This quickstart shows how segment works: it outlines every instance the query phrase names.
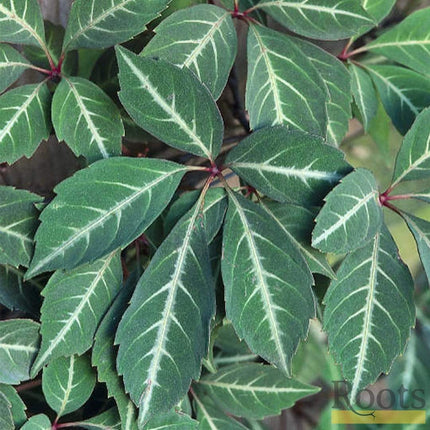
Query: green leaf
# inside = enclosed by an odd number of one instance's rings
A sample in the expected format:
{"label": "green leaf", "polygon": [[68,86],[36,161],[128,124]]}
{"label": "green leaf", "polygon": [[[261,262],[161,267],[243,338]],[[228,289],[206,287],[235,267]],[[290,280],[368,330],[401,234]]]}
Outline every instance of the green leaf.
{"label": "green leaf", "polygon": [[33,237],[38,224],[38,212],[35,207],[35,203],[41,202],[43,198],[24,190],[19,190],[12,187],[0,186],[0,264],[9,264],[15,267],[22,265],[27,267],[33,254]]}
{"label": "green leaf", "polygon": [[160,58],[170,62],[181,68],[186,67],[193,71],[196,75],[207,87],[215,99],[218,99],[226,85],[230,71],[235,59],[237,50],[237,39],[236,32],[232,17],[230,12],[213,5],[206,4],[180,10],[169,16],[154,30],[156,35],[143,50],[141,56]]}
{"label": "green leaf", "polygon": [[45,48],[45,40],[43,18],[37,0],[3,0],[0,5],[0,41],[19,44],[38,45]]}
{"label": "green leaf", "polygon": [[402,215],[415,239],[421,260],[422,263],[428,278],[430,281],[430,222],[421,218],[416,217],[410,214],[407,214],[403,212]]}
{"label": "green leaf", "polygon": [[266,195],[278,201],[310,205],[319,204],[323,198],[341,178],[352,169],[344,159],[344,154],[335,148],[325,144],[322,138],[306,133],[290,130],[283,126],[261,128],[246,138],[229,153],[226,162],[239,176]]}
{"label": "green leaf", "polygon": [[262,9],[278,22],[294,32],[303,36],[316,39],[331,40],[343,39],[357,34],[361,34],[364,29],[374,26],[374,21],[362,7],[359,1],[355,0],[326,0],[322,2],[318,0],[261,0],[253,9]]}
{"label": "green leaf", "polygon": [[168,429],[177,430],[194,430],[198,428],[199,423],[180,411],[169,411],[150,420],[143,428],[145,430],[155,430]]}
{"label": "green leaf", "polygon": [[348,71],[342,63],[335,57],[311,43],[295,38],[294,41],[300,48],[318,71],[327,89],[329,97],[326,101],[327,117],[328,115],[327,131],[325,137],[327,142],[334,146],[338,147],[348,130],[349,120],[351,117],[351,78]]}
{"label": "green leaf", "polygon": [[325,296],[324,327],[328,334],[330,350],[337,362],[341,364],[344,377],[351,383],[350,399],[355,402],[358,391],[375,381],[381,372],[388,373],[395,358],[404,351],[407,340],[410,335],[410,327],[414,325],[415,317],[415,308],[413,300],[413,281],[407,267],[399,260],[397,247],[385,226],[381,232],[377,233],[372,241],[347,256],[337,272],[337,279],[333,280]]}
{"label": "green leaf", "polygon": [[324,252],[332,252],[338,254],[349,252],[361,247],[372,239],[381,228],[382,220],[382,208],[379,202],[378,186],[372,172],[360,168],[351,173],[342,180],[340,184],[331,191],[326,198],[326,202],[316,219],[316,224],[312,238],[312,246]]}
{"label": "green leaf", "polygon": [[241,417],[260,419],[266,417],[280,414],[282,410],[292,407],[296,401],[320,391],[318,387],[314,387],[286,377],[281,371],[273,367],[256,363],[247,363],[223,368],[215,374],[211,374],[202,378],[199,383],[225,412]]}
{"label": "green leaf", "polygon": [[193,73],[187,69],[181,69],[163,60],[155,60],[137,56],[123,48],[117,48],[117,55],[120,72],[119,76],[121,89],[119,95],[121,102],[129,114],[138,125],[164,142],[181,150],[212,159],[218,155],[221,146],[223,135],[223,122],[219,111],[209,92]]}
{"label": "green leaf", "polygon": [[119,110],[110,98],[96,85],[88,80],[76,77],[63,78],[55,92],[52,103],[52,120],[55,130],[58,139],[66,142],[76,155],[83,155],[90,163],[99,159],[121,154],[121,139],[124,134],[124,130]]}
{"label": "green leaf", "polygon": [[[430,69],[430,35],[428,31],[428,23],[430,19],[430,9],[429,7],[416,11],[410,15],[401,22],[372,42],[365,47],[378,54],[384,55],[390,59],[395,61],[424,74],[428,74]],[[418,84],[416,88],[421,88]]]}
{"label": "green leaf", "polygon": [[24,272],[9,265],[1,266],[0,264],[0,303],[11,310],[20,310],[34,315],[38,315],[41,302],[40,294],[39,292],[42,287],[37,281],[32,281],[24,282]]}
{"label": "green leaf", "polygon": [[131,430],[137,430],[137,412],[135,406],[126,394],[122,380],[118,374],[116,368],[116,350],[114,347],[114,340],[119,321],[124,313],[126,309],[137,282],[137,271],[131,274],[115,299],[112,305],[104,317],[97,330],[92,351],[92,362],[93,366],[97,367],[98,381],[106,383],[109,396],[113,397],[117,405],[124,429]]}
{"label": "green leaf", "polygon": [[411,128],[404,138],[402,145],[397,156],[393,177],[392,188],[402,181],[426,179],[430,177],[430,131],[429,127],[430,115],[430,108],[423,111],[419,114]]}
{"label": "green leaf", "polygon": [[12,408],[11,404],[7,398],[4,394],[0,392],[0,424],[2,429],[5,430],[13,430],[15,429],[11,408]]}
{"label": "green leaf", "polygon": [[389,14],[396,2],[396,0],[362,0],[362,5],[365,10],[373,17],[376,23],[380,22]]}
{"label": "green leaf", "polygon": [[400,132],[404,134],[408,131],[420,111],[430,105],[430,82],[428,78],[404,67],[380,65],[378,66],[366,66],[377,88],[385,109],[390,117],[393,123]]}
{"label": "green leaf", "polygon": [[314,273],[318,273],[326,276],[330,278],[335,278],[334,273],[327,261],[325,255],[310,246],[312,232],[314,225],[315,213],[309,209],[299,206],[288,204],[282,204],[275,202],[260,201],[261,205],[271,218],[275,220],[281,230],[283,230],[290,239],[302,253],[306,260],[310,269]]}
{"label": "green leaf", "polygon": [[420,200],[424,201],[428,203],[430,203],[430,191],[426,192],[418,193],[411,194],[411,198],[419,199]]}
{"label": "green leaf", "polygon": [[27,419],[26,412],[26,406],[17,392],[11,385],[0,384],[0,394],[3,394],[6,398],[11,407],[11,411],[14,423],[15,426],[19,428],[25,423]]}
{"label": "green leaf", "polygon": [[352,79],[352,93],[356,104],[361,115],[363,126],[365,131],[368,131],[370,124],[377,113],[378,107],[378,101],[375,89],[371,78],[367,72],[362,68],[353,64],[348,64]]}
{"label": "green leaf", "polygon": [[23,156],[29,157],[34,153],[41,140],[49,138],[51,127],[49,116],[51,100],[51,95],[45,82],[42,83],[25,85],[11,90],[0,96],[0,162],[6,162],[10,164],[14,162]]}
{"label": "green leaf", "polygon": [[28,60],[23,57],[17,50],[10,46],[6,44],[0,44],[0,92],[2,92],[18,79],[24,70],[28,68],[29,64]]}
{"label": "green leaf", "polygon": [[327,114],[325,106],[328,96],[324,82],[311,62],[296,45],[292,38],[262,26],[250,25],[248,36],[248,77],[246,87],[246,105],[250,118],[250,124],[252,129],[279,124],[284,124],[291,128],[313,133],[317,135],[325,136],[327,127]]}
{"label": "green leaf", "polygon": [[[204,224],[217,224],[220,211],[209,204],[211,195],[202,195],[195,206],[183,217],[158,249],[139,282],[133,295],[130,306],[120,322],[115,343],[119,343],[118,370],[123,376],[125,386],[135,404],[139,406],[139,424],[143,425],[151,418],[172,408],[187,393],[191,380],[199,378],[202,358],[207,354],[209,337],[209,324],[215,309],[215,291],[213,283]],[[202,222],[202,210],[206,211]],[[203,201],[207,209],[202,209]]]}
{"label": "green leaf", "polygon": [[36,251],[29,270],[26,275],[27,279],[45,271],[62,268],[71,269],[84,263],[93,261],[106,255],[116,249],[125,246],[142,234],[145,230],[158,216],[168,203],[186,170],[183,166],[168,161],[144,158],[139,159],[122,157],[118,157],[99,161],[60,183],[55,189],[57,195],[41,214],[42,223],[36,234]]}
{"label": "green leaf", "polygon": [[39,341],[39,324],[29,319],[12,319],[0,322],[0,362],[3,364],[0,368],[0,383],[15,385],[30,379],[29,371],[32,363],[38,351]]}
{"label": "green leaf", "polygon": [[199,430],[244,430],[247,428],[241,424],[241,423],[226,415],[217,407],[216,407],[211,399],[206,395],[200,396],[199,390],[198,392],[193,391],[193,396],[195,403],[197,414],[197,418],[200,424],[199,426]]}
{"label": "green leaf", "polygon": [[90,430],[121,430],[121,422],[117,409],[113,407],[108,410],[96,416],[86,420],[82,421],[76,422],[76,427],[82,428]]}
{"label": "green leaf", "polygon": [[82,406],[89,398],[94,388],[96,380],[94,372],[87,356],[79,356],[73,355],[69,357],[61,357],[51,361],[49,365],[43,369],[42,383],[42,387],[45,398],[50,407],[57,412],[59,418],[60,417],[76,410]]}
{"label": "green leaf", "polygon": [[32,368],[32,375],[35,377],[44,364],[58,357],[84,353],[91,347],[96,329],[113,299],[120,289],[122,282],[122,270],[119,252],[115,251],[108,256],[93,263],[81,266],[71,271],[57,271],[50,279],[42,292],[44,299],[41,311],[41,331],[42,340],[40,349]]}
{"label": "green leaf", "polygon": [[[314,315],[315,309],[314,300],[311,288],[312,276],[301,254],[291,240],[267,214],[262,208],[238,194],[229,191],[229,203],[223,235],[222,275],[225,286],[226,316],[232,321],[239,338],[244,338],[251,350],[290,375],[291,359],[301,338],[306,336],[310,320]],[[291,330],[283,330],[288,326]]]}
{"label": "green leaf", "polygon": [[159,15],[169,5],[170,0],[75,0],[72,5],[63,44],[63,51],[67,51],[79,48],[105,48],[130,39],[137,34],[143,32],[147,24]]}
{"label": "green leaf", "polygon": [[51,423],[49,419],[46,415],[42,414],[38,414],[29,418],[29,419],[24,425],[21,429],[22,430],[51,430]]}

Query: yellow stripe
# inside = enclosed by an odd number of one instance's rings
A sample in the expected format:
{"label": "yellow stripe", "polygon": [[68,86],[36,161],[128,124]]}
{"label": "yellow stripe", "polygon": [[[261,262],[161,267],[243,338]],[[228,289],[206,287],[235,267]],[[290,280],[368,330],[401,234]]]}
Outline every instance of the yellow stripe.
{"label": "yellow stripe", "polygon": [[426,424],[426,410],[378,410],[374,411],[373,415],[362,415],[364,414],[368,414],[372,411],[357,411],[359,414],[349,410],[333,410],[331,414],[331,422],[334,424]]}

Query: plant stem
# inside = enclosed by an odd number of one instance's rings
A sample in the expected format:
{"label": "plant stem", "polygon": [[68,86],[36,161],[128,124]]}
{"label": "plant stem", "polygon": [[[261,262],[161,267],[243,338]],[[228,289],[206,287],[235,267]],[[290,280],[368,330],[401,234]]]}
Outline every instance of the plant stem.
{"label": "plant stem", "polygon": [[37,379],[19,385],[19,386],[16,387],[16,390],[18,393],[21,392],[37,387],[41,385],[42,381],[41,379]]}

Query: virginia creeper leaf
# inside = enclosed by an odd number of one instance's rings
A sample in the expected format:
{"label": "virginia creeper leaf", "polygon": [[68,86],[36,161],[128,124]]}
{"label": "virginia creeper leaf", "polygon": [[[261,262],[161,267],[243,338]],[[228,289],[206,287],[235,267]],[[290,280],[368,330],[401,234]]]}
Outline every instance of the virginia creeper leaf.
{"label": "virginia creeper leaf", "polygon": [[[429,7],[416,11],[407,17],[401,22],[366,46],[368,49],[378,54],[382,54],[390,59],[402,64],[421,73],[428,74],[430,69],[430,35],[428,31],[427,24],[430,19],[430,9]],[[416,88],[421,88],[418,84]]]}
{"label": "virginia creeper leaf", "polygon": [[51,430],[51,423],[49,419],[46,415],[42,414],[38,414],[29,418],[29,419],[24,425],[21,429],[22,430]]}
{"label": "virginia creeper leaf", "polygon": [[156,60],[137,56],[123,48],[117,48],[117,55],[120,72],[119,76],[121,89],[119,95],[121,102],[134,121],[141,127],[166,143],[184,151],[212,159],[218,155],[221,146],[223,135],[223,122],[218,109],[208,90],[189,69],[181,69],[163,60]]}
{"label": "virginia creeper leaf", "polygon": [[12,187],[0,186],[0,264],[9,264],[15,267],[22,265],[27,267],[33,254],[33,237],[38,224],[37,216],[38,212],[35,207],[35,203],[41,202],[41,197],[24,190],[19,190]]}
{"label": "virginia creeper leaf", "polygon": [[21,428],[24,423],[25,423],[27,419],[26,412],[26,407],[21,398],[14,387],[4,384],[0,384],[0,394],[4,395],[10,405],[10,409],[11,411],[14,424],[17,428]]}
{"label": "virginia creeper leaf", "polygon": [[[204,224],[217,224],[220,211],[210,205],[209,195],[202,195],[195,205],[178,223],[158,249],[138,284],[132,298],[131,303],[121,321],[117,332],[116,341],[119,345],[118,360],[118,370],[123,376],[125,386],[135,404],[139,406],[139,424],[143,425],[151,418],[160,413],[166,412],[178,403],[187,392],[192,378],[197,379],[200,374],[201,360],[207,353],[209,337],[209,324],[215,309],[215,291],[212,277]],[[209,209],[202,218],[202,205],[204,201]]]}
{"label": "virginia creeper leaf", "polygon": [[61,357],[51,361],[49,365],[43,369],[42,383],[42,387],[45,398],[50,407],[57,412],[58,416],[60,417],[76,410],[82,406],[89,398],[94,388],[96,380],[94,372],[87,356],[79,356],[73,355],[69,357]]}
{"label": "virginia creeper leaf", "polygon": [[0,44],[0,92],[1,92],[10,86],[14,82],[15,82],[26,68],[28,68],[29,64],[28,60],[21,55],[17,50],[10,46],[6,44]]}
{"label": "virginia creeper leaf", "polygon": [[72,5],[63,44],[63,50],[66,51],[79,48],[105,48],[123,42],[144,31],[146,25],[160,14],[169,4],[170,0],[75,0]]}
{"label": "virginia creeper leaf", "polygon": [[430,108],[427,108],[419,114],[411,128],[405,136],[401,147],[398,153],[395,165],[392,187],[402,181],[424,179],[430,177],[430,130],[429,126],[430,116]]}
{"label": "virginia creeper leaf", "polygon": [[44,271],[62,268],[71,269],[84,263],[93,261],[106,255],[116,249],[125,246],[144,232],[167,205],[186,170],[183,166],[163,160],[118,157],[99,161],[60,183],[55,189],[57,195],[41,214],[42,223],[36,234],[36,245],[35,254],[26,277],[29,278]]}
{"label": "virginia creeper leaf", "polygon": [[301,383],[296,380],[287,378],[281,371],[273,367],[256,363],[244,363],[223,368],[214,374],[210,374],[202,378],[199,383],[225,412],[236,416],[260,419],[266,417],[280,414],[283,409],[291,408],[297,400],[318,392],[320,388]]}
{"label": "virginia creeper leaf", "polygon": [[51,101],[51,96],[46,84],[42,82],[37,84],[29,84],[11,90],[0,96],[0,162],[6,162],[10,164],[14,162],[23,156],[30,157],[34,152],[41,141],[48,138],[51,130],[51,126],[49,116]]}
{"label": "virginia creeper leaf", "polygon": [[326,202],[316,219],[316,223],[312,239],[312,246],[324,252],[343,253],[355,250],[371,240],[381,227],[382,221],[382,208],[379,202],[379,195],[376,180],[370,171],[360,168],[346,176],[337,187],[326,196]]}
{"label": "virginia creeper leaf", "polygon": [[279,201],[310,205],[315,204],[320,204],[322,199],[343,176],[352,170],[345,160],[342,152],[324,143],[322,138],[310,134],[287,129],[284,125],[264,128],[253,133],[242,141],[228,155],[226,162],[239,176],[263,193],[272,198]]}
{"label": "virginia creeper leaf", "polygon": [[328,99],[328,93],[323,80],[311,62],[288,36],[262,26],[250,25],[248,36],[248,75],[246,87],[246,105],[250,118],[250,124],[252,129],[279,124],[284,124],[291,128],[313,133],[317,135],[325,136],[327,127],[327,115],[325,104]]}
{"label": "virginia creeper leaf", "polygon": [[218,99],[226,85],[230,70],[236,57],[237,47],[237,39],[236,32],[230,12],[213,5],[206,4],[180,10],[171,15],[161,22],[154,30],[156,35],[145,47],[141,54],[142,56],[160,58],[170,62],[181,68],[186,67],[193,71],[200,80],[207,86],[214,98]]}
{"label": "virginia creeper leaf", "polygon": [[86,79],[75,77],[62,79],[54,94],[52,105],[52,120],[57,138],[66,142],[76,155],[83,155],[90,163],[99,159],[121,154],[121,139],[124,134],[124,130],[119,110],[110,98],[96,85]]}
{"label": "virginia creeper leaf", "polygon": [[39,324],[29,319],[12,319],[0,322],[0,361],[2,365],[0,368],[0,383],[15,385],[30,378],[29,373],[31,365],[38,351],[39,341]]}
{"label": "virginia creeper leaf", "polygon": [[430,82],[428,78],[413,71],[402,67],[394,66],[381,65],[377,66],[366,66],[377,88],[385,109],[390,117],[393,123],[400,132],[404,134],[409,130],[419,112],[430,105]]}
{"label": "virginia creeper leaf", "polygon": [[262,9],[274,18],[278,22],[294,32],[303,36],[316,39],[332,40],[347,38],[363,31],[361,29],[374,26],[374,21],[362,7],[361,2],[354,0],[326,0],[322,2],[319,0],[261,0],[253,9]]}
{"label": "virginia creeper leaf", "polygon": [[385,225],[381,232],[376,233],[375,237],[363,247],[354,251],[345,258],[337,273],[337,279],[333,280],[325,296],[324,326],[328,334],[330,350],[337,362],[341,364],[343,376],[351,383],[350,397],[352,402],[356,401],[357,392],[375,381],[381,372],[388,373],[395,358],[404,351],[407,340],[410,335],[410,328],[415,322],[415,308],[413,300],[413,281],[407,267],[399,260],[397,248]]}
{"label": "virginia creeper leaf", "polygon": [[[223,235],[222,275],[225,286],[226,315],[232,322],[239,337],[244,339],[252,351],[275,365],[286,374],[290,374],[291,359],[301,338],[306,336],[310,319],[315,315],[314,300],[311,288],[312,276],[300,252],[278,225],[262,208],[238,194],[229,193],[229,203]],[[283,329],[291,326],[291,330]]]}
{"label": "virginia creeper leaf", "polygon": [[122,279],[122,271],[119,252],[115,251],[105,258],[98,260],[93,263],[81,266],[71,271],[57,271],[50,279],[42,292],[44,299],[41,311],[41,331],[42,340],[40,349],[32,368],[32,375],[36,376],[43,365],[54,358],[76,354],[82,354],[91,347],[96,329],[113,299],[121,287]]}
{"label": "virginia creeper leaf", "polygon": [[21,44],[45,46],[45,40],[43,18],[37,0],[3,0],[0,5],[0,41]]}

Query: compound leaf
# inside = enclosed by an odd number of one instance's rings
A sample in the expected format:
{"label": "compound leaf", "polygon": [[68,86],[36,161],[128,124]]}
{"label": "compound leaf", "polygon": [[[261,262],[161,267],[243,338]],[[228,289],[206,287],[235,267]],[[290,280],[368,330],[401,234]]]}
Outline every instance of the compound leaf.
{"label": "compound leaf", "polygon": [[45,271],[62,268],[71,269],[84,263],[94,261],[121,247],[125,246],[144,232],[167,205],[187,168],[168,161],[144,158],[139,159],[122,157],[117,157],[98,161],[57,185],[55,189],[57,195],[41,214],[42,223],[36,234],[36,245],[35,254],[26,277],[28,278]]}
{"label": "compound leaf", "polygon": [[39,341],[39,324],[29,319],[12,319],[0,322],[0,360],[2,364],[0,368],[0,383],[15,385],[30,378],[29,372],[33,361],[38,351]]}
{"label": "compound leaf", "polygon": [[205,376],[198,383],[215,401],[225,412],[237,416],[257,419],[280,414],[282,410],[292,407],[296,401],[319,391],[319,387],[314,387],[286,377],[281,371],[273,367],[256,363],[245,363],[222,368],[216,373]]}
{"label": "compound leaf", "polygon": [[37,0],[3,0],[0,5],[0,41],[13,43],[17,44],[38,45],[46,49],[43,18]]}
{"label": "compound leaf", "polygon": [[81,407],[89,398],[94,388],[96,380],[94,372],[87,356],[79,356],[73,355],[69,357],[60,357],[50,362],[48,366],[43,369],[42,384],[43,393],[47,402],[52,409],[56,411],[59,417],[74,411]]}
{"label": "compound leaf", "polygon": [[170,62],[181,68],[186,67],[193,71],[200,80],[207,86],[214,98],[218,99],[226,85],[230,71],[236,56],[237,48],[237,39],[236,32],[230,12],[213,5],[206,4],[180,10],[169,16],[154,30],[156,35],[145,47],[141,54],[142,56],[160,58]]}
{"label": "compound leaf", "polygon": [[45,82],[26,85],[11,90],[0,96],[0,162],[6,162],[10,164],[14,162],[23,156],[30,157],[34,152],[42,140],[48,138],[51,131],[50,116],[51,95]]}
{"label": "compound leaf", "polygon": [[365,29],[373,27],[375,23],[371,16],[364,10],[359,1],[353,0],[326,0],[322,2],[318,0],[262,0],[252,9],[262,9],[270,15],[281,24],[296,33],[310,38],[328,40],[334,40],[346,38],[357,34],[361,34]]}
{"label": "compound leaf", "polygon": [[[430,9],[429,7],[416,11],[407,17],[401,22],[369,44],[366,48],[378,54],[383,55],[416,71],[424,74],[428,74],[430,69],[430,35],[427,24],[430,19]],[[416,88],[420,88],[419,84]]]}
{"label": "compound leaf", "polygon": [[401,147],[398,153],[395,165],[392,187],[403,181],[424,179],[430,177],[430,130],[429,126],[430,116],[430,108],[422,111],[417,117],[412,127],[405,136]]}
{"label": "compound leaf", "polygon": [[326,202],[316,219],[316,224],[312,238],[312,246],[324,252],[343,253],[355,250],[371,240],[381,227],[382,221],[382,208],[379,202],[379,195],[376,180],[370,171],[360,168],[351,173],[342,180],[340,184],[331,191],[326,198]]}
{"label": "compound leaf", "polygon": [[[311,288],[312,276],[302,255],[291,240],[267,214],[262,208],[240,195],[229,191],[229,203],[223,235],[222,275],[225,287],[226,316],[232,323],[239,337],[244,339],[252,351],[275,365],[285,373],[290,375],[291,359],[301,338],[306,336],[310,320],[314,315],[315,309],[314,300]],[[283,330],[288,326],[291,330]]]}
{"label": "compound leaf", "polygon": [[18,51],[9,45],[5,44],[0,44],[0,93],[7,88],[14,82],[16,81],[25,69],[28,68],[29,64],[28,60],[23,57]]}
{"label": "compound leaf", "polygon": [[90,163],[102,158],[107,158],[121,154],[121,139],[124,134],[124,130],[119,110],[110,98],[95,84],[85,79],[77,77],[71,77],[62,79],[55,92],[52,103],[52,120],[58,140],[64,140],[76,155],[83,155]]}
{"label": "compound leaf", "polygon": [[250,124],[252,129],[280,124],[284,124],[290,128],[308,132],[318,135],[325,136],[327,128],[327,114],[325,106],[329,96],[323,80],[311,62],[296,45],[293,38],[262,26],[250,25],[248,36],[248,77],[246,87],[246,105],[250,118]]}
{"label": "compound leaf", "polygon": [[121,102],[134,121],[141,127],[166,143],[184,151],[208,158],[213,160],[218,154],[221,146],[223,135],[223,121],[215,102],[207,89],[189,69],[181,69],[163,60],[156,60],[137,56],[123,48],[117,48],[117,56],[120,70],[119,77],[121,89],[119,95]]}
{"label": "compound leaf", "polygon": [[[212,276],[204,223],[217,225],[220,212],[217,208],[210,205],[210,195],[202,195],[191,210],[182,218],[158,249],[138,284],[132,298],[130,306],[121,320],[115,341],[119,343],[118,370],[123,376],[125,386],[135,404],[139,406],[139,422],[142,426],[151,418],[160,413],[166,412],[178,403],[187,392],[192,378],[196,379],[200,376],[201,360],[207,354],[209,338],[209,324],[215,309],[215,290]],[[202,207],[203,201],[208,209],[202,218]]]}
{"label": "compound leaf", "polygon": [[430,105],[430,82],[428,78],[413,71],[402,67],[383,65],[377,66],[366,66],[378,90],[382,102],[386,111],[397,129],[403,134],[409,130],[419,112]]}
{"label": "compound leaf", "polygon": [[105,48],[123,42],[144,31],[147,24],[159,15],[169,4],[170,0],[75,0],[72,5],[63,44],[63,51],[67,51],[79,48]]}
{"label": "compound leaf", "polygon": [[381,372],[388,373],[394,359],[404,351],[407,340],[410,335],[410,328],[415,323],[415,308],[413,298],[414,283],[408,269],[400,260],[396,246],[385,225],[381,232],[376,233],[375,237],[363,247],[349,254],[342,263],[337,273],[337,279],[333,280],[325,296],[324,326],[328,334],[330,350],[337,362],[341,364],[344,378],[351,383],[350,397],[352,402],[356,401],[357,392],[375,381]]}
{"label": "compound leaf", "polygon": [[81,266],[71,271],[57,271],[50,279],[42,292],[44,299],[41,311],[41,331],[42,340],[40,349],[32,368],[32,375],[36,376],[43,365],[54,358],[76,354],[82,354],[91,347],[95,331],[107,309],[122,285],[122,271],[119,252],[115,251],[108,256],[93,263]]}
{"label": "compound leaf", "polygon": [[22,265],[27,267],[33,254],[33,237],[38,225],[38,212],[34,204],[41,202],[43,198],[24,190],[19,190],[12,187],[0,186],[0,264],[9,264],[15,267]]}
{"label": "compound leaf", "polygon": [[229,154],[226,161],[233,171],[264,194],[278,201],[310,205],[320,204],[323,198],[344,175],[350,172],[351,168],[345,160],[342,152],[331,146],[324,144],[322,138],[307,133],[289,130],[284,126],[275,126],[258,130],[242,141]]}

